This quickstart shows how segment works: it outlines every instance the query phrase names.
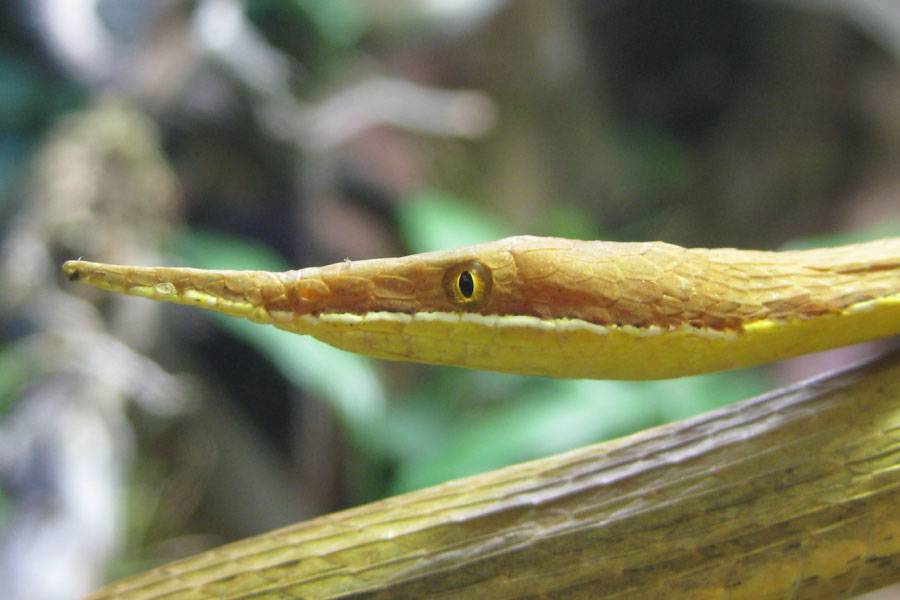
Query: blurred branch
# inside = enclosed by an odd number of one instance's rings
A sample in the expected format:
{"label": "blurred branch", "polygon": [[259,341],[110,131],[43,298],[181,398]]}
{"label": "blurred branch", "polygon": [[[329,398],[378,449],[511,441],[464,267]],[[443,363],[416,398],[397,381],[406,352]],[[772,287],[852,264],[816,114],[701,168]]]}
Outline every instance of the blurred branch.
{"label": "blurred branch", "polygon": [[364,131],[378,126],[389,125],[421,134],[460,138],[477,138],[487,133],[494,125],[495,117],[493,104],[485,94],[475,91],[443,91],[398,79],[375,77],[334,93],[316,106],[303,109],[289,102],[270,105],[264,113],[269,128],[274,137],[299,140],[307,149],[321,151],[336,148]]}
{"label": "blurred branch", "polygon": [[841,5],[848,15],[855,20],[865,29],[900,61],[900,6],[893,0],[842,0]]}
{"label": "blurred branch", "polygon": [[290,96],[289,83],[295,66],[282,54],[271,47],[262,35],[246,21],[240,3],[234,0],[205,0],[198,7],[192,23],[192,33],[199,47],[222,64],[245,85],[258,93],[268,96]]}
{"label": "blurred branch", "polygon": [[307,106],[295,99],[290,89],[293,74],[299,67],[271,45],[246,20],[238,3],[233,0],[205,0],[197,11],[194,22],[194,33],[202,48],[230,71],[232,75],[260,96],[256,109],[273,138],[296,144],[307,150],[323,151],[332,150],[366,130],[381,125],[389,125],[423,134],[467,138],[483,136],[493,126],[495,117],[493,104],[485,94],[475,91],[444,91],[390,77],[372,77],[332,93],[317,105]]}

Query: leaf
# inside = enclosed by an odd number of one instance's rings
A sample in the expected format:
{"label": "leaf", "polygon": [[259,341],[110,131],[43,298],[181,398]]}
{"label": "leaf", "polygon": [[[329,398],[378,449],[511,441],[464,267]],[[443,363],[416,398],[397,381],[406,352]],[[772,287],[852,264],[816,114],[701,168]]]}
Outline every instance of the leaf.
{"label": "leaf", "polygon": [[782,249],[798,250],[803,249],[837,246],[864,242],[883,238],[900,236],[900,218],[887,218],[867,228],[855,230],[838,232],[826,234],[807,236],[789,241]]}
{"label": "leaf", "polygon": [[[593,442],[611,438],[655,424],[658,420],[654,397],[646,393],[640,385],[620,382],[531,378],[512,378],[518,382],[517,389],[509,390],[509,402],[490,404],[480,413],[457,422],[448,436],[431,451],[412,456],[398,468],[397,480],[392,491],[396,493],[422,487],[464,475],[478,473],[518,462],[563,451]],[[513,376],[490,374],[499,378],[509,378]]]}
{"label": "leaf", "polygon": [[496,240],[511,235],[493,217],[475,205],[467,203],[449,194],[433,190],[416,193],[401,204],[397,214],[401,235],[412,252],[422,252],[452,248]]}
{"label": "leaf", "polygon": [[349,48],[358,42],[365,32],[368,25],[362,9],[358,3],[347,0],[295,0],[313,22],[323,37],[336,47]]}
{"label": "leaf", "polygon": [[29,377],[29,366],[27,358],[17,345],[13,345],[0,348],[0,418],[14,401],[18,392],[27,381]]}
{"label": "leaf", "polygon": [[657,395],[666,399],[658,405],[662,422],[670,422],[709,411],[714,409],[761,393],[773,386],[768,368],[761,367],[728,372],[707,374],[648,383],[646,385],[655,387]]}
{"label": "leaf", "polygon": [[[768,387],[763,369],[729,372],[654,382],[635,382],[525,378],[489,373],[472,373],[468,377],[496,383],[493,393],[483,385],[481,393],[470,389],[461,393],[461,386],[431,385],[426,388],[430,398],[407,404],[428,406],[435,395],[443,400],[446,412],[434,414],[435,422],[426,425],[431,432],[427,445],[413,445],[408,453],[398,453],[399,466],[392,493],[409,491],[458,477],[482,472],[534,458],[625,435],[656,425],[703,412],[760,392]],[[405,439],[417,440],[415,435],[398,428],[390,438],[398,445]],[[483,410],[474,412],[459,400],[460,393],[467,398],[477,394],[477,403]]]}

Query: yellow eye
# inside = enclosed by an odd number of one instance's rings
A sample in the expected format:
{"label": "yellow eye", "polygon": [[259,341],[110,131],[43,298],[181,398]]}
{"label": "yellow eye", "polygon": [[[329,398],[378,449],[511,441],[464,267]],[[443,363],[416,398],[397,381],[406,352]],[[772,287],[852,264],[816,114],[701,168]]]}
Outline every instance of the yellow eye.
{"label": "yellow eye", "polygon": [[444,276],[443,285],[449,300],[454,304],[467,307],[474,307],[483,303],[488,297],[491,287],[491,277],[489,269],[477,261],[471,261],[449,268]]}

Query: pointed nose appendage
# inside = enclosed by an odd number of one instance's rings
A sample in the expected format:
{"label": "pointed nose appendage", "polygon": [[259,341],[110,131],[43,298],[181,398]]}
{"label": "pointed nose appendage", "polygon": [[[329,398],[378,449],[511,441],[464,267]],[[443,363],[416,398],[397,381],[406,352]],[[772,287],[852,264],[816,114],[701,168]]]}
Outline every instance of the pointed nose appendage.
{"label": "pointed nose appendage", "polygon": [[279,274],[261,271],[249,271],[211,270],[177,267],[141,267],[116,265],[75,260],[65,262],[61,270],[69,280],[84,283],[100,289],[157,300],[198,307],[245,318],[261,323],[271,323],[292,314],[286,288]]}

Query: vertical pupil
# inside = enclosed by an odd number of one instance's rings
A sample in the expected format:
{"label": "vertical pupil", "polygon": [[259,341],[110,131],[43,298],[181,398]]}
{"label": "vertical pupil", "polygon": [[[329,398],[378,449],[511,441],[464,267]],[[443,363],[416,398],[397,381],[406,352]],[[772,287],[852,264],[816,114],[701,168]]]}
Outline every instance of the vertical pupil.
{"label": "vertical pupil", "polygon": [[461,272],[458,278],[458,284],[459,290],[463,297],[468,299],[472,297],[475,285],[472,274],[467,270]]}

